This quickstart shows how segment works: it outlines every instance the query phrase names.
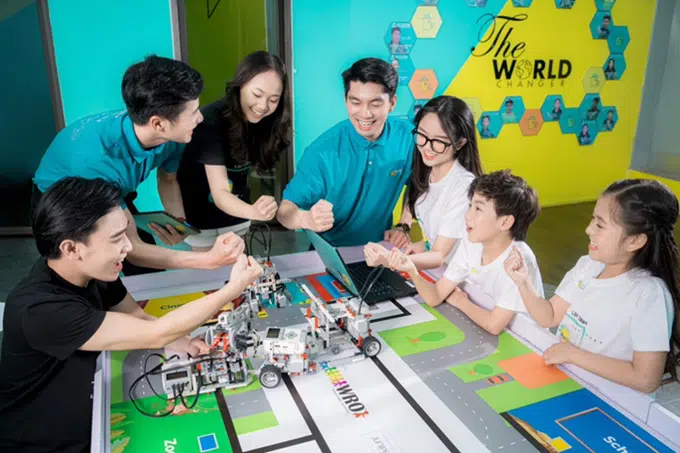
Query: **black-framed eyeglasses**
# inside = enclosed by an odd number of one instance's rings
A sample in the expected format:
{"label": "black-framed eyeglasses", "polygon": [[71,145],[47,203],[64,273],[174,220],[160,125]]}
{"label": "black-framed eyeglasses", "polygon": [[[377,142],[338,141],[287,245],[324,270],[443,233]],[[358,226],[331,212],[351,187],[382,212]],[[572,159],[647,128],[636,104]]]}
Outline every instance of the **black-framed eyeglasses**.
{"label": "black-framed eyeglasses", "polygon": [[412,130],[413,139],[414,143],[419,146],[423,147],[430,143],[430,147],[432,151],[438,154],[444,153],[448,147],[453,144],[450,142],[445,142],[441,140],[437,139],[432,139],[417,131],[418,130]]}

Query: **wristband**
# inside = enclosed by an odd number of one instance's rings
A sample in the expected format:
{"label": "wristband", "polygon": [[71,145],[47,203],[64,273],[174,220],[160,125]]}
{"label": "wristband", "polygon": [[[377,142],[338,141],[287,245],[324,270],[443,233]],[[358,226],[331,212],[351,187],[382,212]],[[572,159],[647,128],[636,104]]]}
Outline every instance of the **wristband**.
{"label": "wristband", "polygon": [[400,223],[396,225],[395,228],[400,228],[406,234],[410,234],[410,226],[404,223]]}

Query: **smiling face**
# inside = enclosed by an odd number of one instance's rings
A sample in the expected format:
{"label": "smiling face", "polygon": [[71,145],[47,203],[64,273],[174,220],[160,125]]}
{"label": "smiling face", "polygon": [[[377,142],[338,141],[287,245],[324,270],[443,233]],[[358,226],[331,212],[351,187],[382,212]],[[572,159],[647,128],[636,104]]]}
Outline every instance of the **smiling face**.
{"label": "smiling face", "polygon": [[270,70],[258,74],[240,88],[240,101],[243,114],[250,123],[257,123],[267,116],[275,112],[279,104],[283,90],[283,84],[281,79],[275,70]]}
{"label": "smiling face", "polygon": [[161,131],[162,138],[167,141],[171,141],[179,143],[190,143],[194,130],[199,123],[203,121],[203,117],[199,109],[199,99],[190,101],[186,102],[182,111],[177,118],[173,121],[155,116],[151,118],[151,124],[156,126],[156,129]]}
{"label": "smiling face", "polygon": [[73,262],[77,267],[80,273],[91,279],[103,281],[115,281],[122,270],[122,263],[128,253],[132,250],[132,246],[126,234],[128,223],[127,217],[121,208],[117,207],[97,221],[94,231],[83,242],[65,241],[61,244],[62,255]]}
{"label": "smiling face", "polygon": [[454,154],[454,147],[452,138],[448,136],[443,128],[438,115],[434,113],[427,113],[422,118],[417,127],[415,136],[416,146],[426,166],[433,167],[452,162]]}
{"label": "smiling face", "polygon": [[348,93],[346,97],[346,105],[349,117],[351,122],[358,134],[370,141],[374,141],[379,137],[382,132],[389,113],[393,110],[396,103],[396,95],[391,98],[382,85],[370,82],[364,83],[357,81],[350,82]]}
{"label": "smiling face", "polygon": [[487,198],[479,194],[475,193],[470,202],[470,206],[465,216],[466,224],[466,230],[470,241],[476,243],[483,243],[495,237],[501,232],[506,231],[510,229],[514,221],[513,216],[497,216],[493,200]]}
{"label": "smiling face", "polygon": [[585,231],[589,238],[589,256],[594,260],[609,265],[626,265],[632,258],[636,250],[640,247],[639,238],[632,236],[627,236],[623,227],[616,219],[617,205],[613,195],[607,195],[599,198],[595,206],[592,219]]}

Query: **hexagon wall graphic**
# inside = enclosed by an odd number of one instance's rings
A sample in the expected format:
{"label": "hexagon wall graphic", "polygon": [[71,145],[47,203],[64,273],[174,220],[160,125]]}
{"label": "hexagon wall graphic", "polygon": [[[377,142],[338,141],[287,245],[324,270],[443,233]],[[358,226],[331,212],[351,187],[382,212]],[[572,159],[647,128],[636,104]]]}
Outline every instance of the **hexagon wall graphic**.
{"label": "hexagon wall graphic", "polygon": [[591,67],[586,70],[582,80],[583,86],[585,93],[599,93],[602,89],[606,80],[605,75],[603,68],[599,67]]}
{"label": "hexagon wall graphic", "polygon": [[598,129],[595,121],[582,121],[578,128],[577,134],[577,138],[579,145],[584,146],[592,145],[594,143],[598,133]]}
{"label": "hexagon wall graphic", "polygon": [[576,0],[555,0],[555,6],[560,9],[572,9],[574,5]]}
{"label": "hexagon wall graphic", "polygon": [[613,130],[618,122],[618,115],[616,107],[612,106],[613,107],[602,107],[602,108],[597,118],[597,123],[599,132],[609,132]]}
{"label": "hexagon wall graphic", "polygon": [[392,66],[396,69],[399,76],[399,86],[407,86],[415,70],[414,65],[409,55],[404,55],[396,54],[394,55],[390,55],[388,60]]}
{"label": "hexagon wall graphic", "polygon": [[514,7],[519,8],[526,8],[532,5],[533,0],[512,0],[512,3]]}
{"label": "hexagon wall graphic", "polygon": [[475,122],[475,123],[479,121],[481,117],[483,110],[480,102],[478,98],[471,97],[461,98],[468,106],[472,112]]}
{"label": "hexagon wall graphic", "polygon": [[410,22],[392,22],[385,33],[385,41],[389,54],[399,54],[404,55],[410,53],[416,40],[416,37]]}
{"label": "hexagon wall graphic", "polygon": [[586,94],[579,107],[580,115],[581,119],[586,120],[592,121],[596,120],[602,109],[603,102],[600,96],[596,94]]}
{"label": "hexagon wall graphic", "polygon": [[616,2],[616,0],[595,0],[596,7],[598,11],[611,11],[611,10]]}
{"label": "hexagon wall graphic", "polygon": [[559,121],[560,127],[562,134],[572,134],[576,133],[581,122],[580,114],[579,109],[575,108],[568,108],[564,109]]}
{"label": "hexagon wall graphic", "polygon": [[413,122],[415,121],[415,117],[418,112],[422,107],[424,105],[427,103],[427,100],[415,100],[409,109],[408,114],[408,119]]}
{"label": "hexagon wall graphic", "polygon": [[538,134],[542,126],[543,122],[543,118],[541,110],[535,109],[530,109],[525,111],[519,123],[520,129],[523,135],[528,136],[534,136]]}
{"label": "hexagon wall graphic", "polygon": [[436,6],[418,6],[411,20],[411,22],[417,38],[435,38],[437,35],[442,24],[442,19]]}
{"label": "hexagon wall graphic", "polygon": [[623,54],[629,43],[630,39],[629,31],[627,26],[613,26],[608,39],[608,45],[611,53]]}
{"label": "hexagon wall graphic", "polygon": [[499,112],[501,119],[504,124],[514,123],[518,123],[522,116],[524,112],[525,108],[522,98],[518,96],[507,96],[504,100],[500,107]]}
{"label": "hexagon wall graphic", "polygon": [[438,81],[435,72],[431,69],[419,69],[415,71],[409,85],[409,87],[415,99],[428,99],[433,97],[435,92],[438,87]]}
{"label": "hexagon wall graphic", "polygon": [[626,64],[624,56],[620,54],[611,54],[607,59],[603,67],[603,71],[606,79],[609,80],[619,80],[625,71],[626,67]]}
{"label": "hexagon wall graphic", "polygon": [[498,112],[483,112],[481,117],[477,123],[478,130],[482,139],[490,139],[497,138],[500,133],[503,123]]}
{"label": "hexagon wall graphic", "polygon": [[564,110],[566,107],[562,95],[548,95],[542,105],[541,109],[543,120],[547,122],[552,121],[559,121]]}
{"label": "hexagon wall graphic", "polygon": [[613,18],[610,12],[600,11],[595,13],[590,25],[591,32],[594,39],[608,39],[614,24]]}

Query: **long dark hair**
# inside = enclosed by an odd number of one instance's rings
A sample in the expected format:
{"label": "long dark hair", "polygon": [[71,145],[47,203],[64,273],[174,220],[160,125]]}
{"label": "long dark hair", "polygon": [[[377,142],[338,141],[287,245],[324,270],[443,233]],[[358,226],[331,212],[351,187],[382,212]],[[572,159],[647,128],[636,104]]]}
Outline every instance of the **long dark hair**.
{"label": "long dark hair", "polygon": [[[240,63],[236,69],[234,77],[226,86],[225,95],[225,108],[223,117],[227,127],[223,129],[232,159],[238,164],[244,164],[250,162],[259,170],[268,170],[274,167],[280,155],[290,144],[291,118],[291,103],[287,72],[284,63],[280,58],[265,51],[257,51],[246,56]],[[275,71],[280,77],[282,84],[282,92],[279,103],[275,111],[256,124],[248,123],[241,106],[240,95],[241,88],[257,75],[271,70]]]}
{"label": "long dark hair", "polygon": [[680,301],[678,249],[674,235],[674,226],[678,219],[679,205],[677,198],[666,186],[657,181],[640,179],[625,179],[614,183],[605,190],[604,194],[613,196],[616,201],[616,217],[628,235],[638,235],[643,234],[647,236],[646,244],[635,254],[630,264],[630,268],[639,268],[644,269],[665,282],[672,297],[674,308],[674,319],[670,342],[670,350],[668,354],[665,369],[673,378],[677,380],[678,350],[680,346]]}
{"label": "long dark hair", "polygon": [[[454,157],[462,166],[476,177],[483,173],[477,143],[474,118],[471,110],[465,102],[457,97],[447,96],[440,96],[432,99],[425,104],[415,117],[416,129],[424,116],[429,113],[434,113],[438,116],[444,130],[452,143],[457,143],[462,137],[467,140],[464,146],[454,153]],[[425,165],[419,156],[414,156],[413,162],[411,183],[408,192],[408,206],[411,213],[415,218],[415,205],[419,197],[428,191],[431,168]],[[416,144],[413,154],[418,154]]]}

